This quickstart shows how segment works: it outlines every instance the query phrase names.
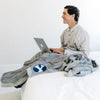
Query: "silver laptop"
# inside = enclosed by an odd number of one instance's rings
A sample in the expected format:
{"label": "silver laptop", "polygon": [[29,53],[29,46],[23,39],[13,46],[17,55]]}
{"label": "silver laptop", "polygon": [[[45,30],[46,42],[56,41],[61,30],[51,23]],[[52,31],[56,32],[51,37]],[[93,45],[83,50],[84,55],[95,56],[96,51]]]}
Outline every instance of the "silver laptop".
{"label": "silver laptop", "polygon": [[34,38],[34,39],[42,52],[47,52],[51,53],[50,49],[48,47],[45,42],[42,38]]}

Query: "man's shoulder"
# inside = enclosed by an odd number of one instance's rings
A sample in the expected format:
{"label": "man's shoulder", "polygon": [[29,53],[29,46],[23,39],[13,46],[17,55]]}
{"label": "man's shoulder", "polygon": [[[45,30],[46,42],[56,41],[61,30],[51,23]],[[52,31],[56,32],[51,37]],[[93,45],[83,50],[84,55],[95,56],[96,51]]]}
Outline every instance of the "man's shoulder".
{"label": "man's shoulder", "polygon": [[83,27],[79,25],[76,30],[76,32],[78,35],[79,36],[85,37],[89,37],[88,33]]}
{"label": "man's shoulder", "polygon": [[82,33],[87,33],[87,31],[80,25],[78,25],[76,29],[76,31],[78,31]]}

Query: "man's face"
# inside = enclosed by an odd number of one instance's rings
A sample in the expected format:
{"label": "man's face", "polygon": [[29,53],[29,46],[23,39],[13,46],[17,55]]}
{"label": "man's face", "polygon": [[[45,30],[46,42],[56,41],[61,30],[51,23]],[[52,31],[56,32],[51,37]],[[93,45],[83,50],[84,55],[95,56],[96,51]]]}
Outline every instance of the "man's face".
{"label": "man's face", "polygon": [[68,14],[67,9],[64,9],[62,17],[63,19],[63,23],[65,24],[69,24],[72,19],[72,15]]}

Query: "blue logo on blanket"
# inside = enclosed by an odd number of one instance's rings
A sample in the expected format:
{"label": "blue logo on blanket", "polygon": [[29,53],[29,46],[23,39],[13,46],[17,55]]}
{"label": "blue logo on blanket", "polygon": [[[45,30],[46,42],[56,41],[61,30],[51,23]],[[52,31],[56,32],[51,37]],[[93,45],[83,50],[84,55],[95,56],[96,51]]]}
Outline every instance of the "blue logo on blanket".
{"label": "blue logo on blanket", "polygon": [[33,66],[33,71],[38,72],[43,72],[47,70],[47,67],[45,65],[41,64],[36,64],[38,65]]}

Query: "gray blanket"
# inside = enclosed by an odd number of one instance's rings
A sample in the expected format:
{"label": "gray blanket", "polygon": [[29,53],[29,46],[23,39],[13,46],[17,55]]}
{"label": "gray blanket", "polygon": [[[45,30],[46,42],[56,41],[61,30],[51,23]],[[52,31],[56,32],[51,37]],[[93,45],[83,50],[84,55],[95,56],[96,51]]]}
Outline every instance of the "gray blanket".
{"label": "gray blanket", "polygon": [[[10,87],[17,86],[23,83],[28,80],[29,75],[28,77],[27,70],[28,68],[33,66],[37,64],[44,64],[47,68],[48,69],[44,72],[42,73],[47,73],[58,71],[66,71],[68,77],[69,76],[84,76],[91,73],[96,70],[97,70],[98,66],[95,61],[94,61],[90,59],[85,55],[81,53],[75,53],[68,55],[64,55],[53,53],[45,53],[39,52],[28,61],[26,61],[23,65],[23,67],[17,70],[4,73],[1,78],[1,85],[5,87]],[[39,72],[36,74],[40,74]]]}

